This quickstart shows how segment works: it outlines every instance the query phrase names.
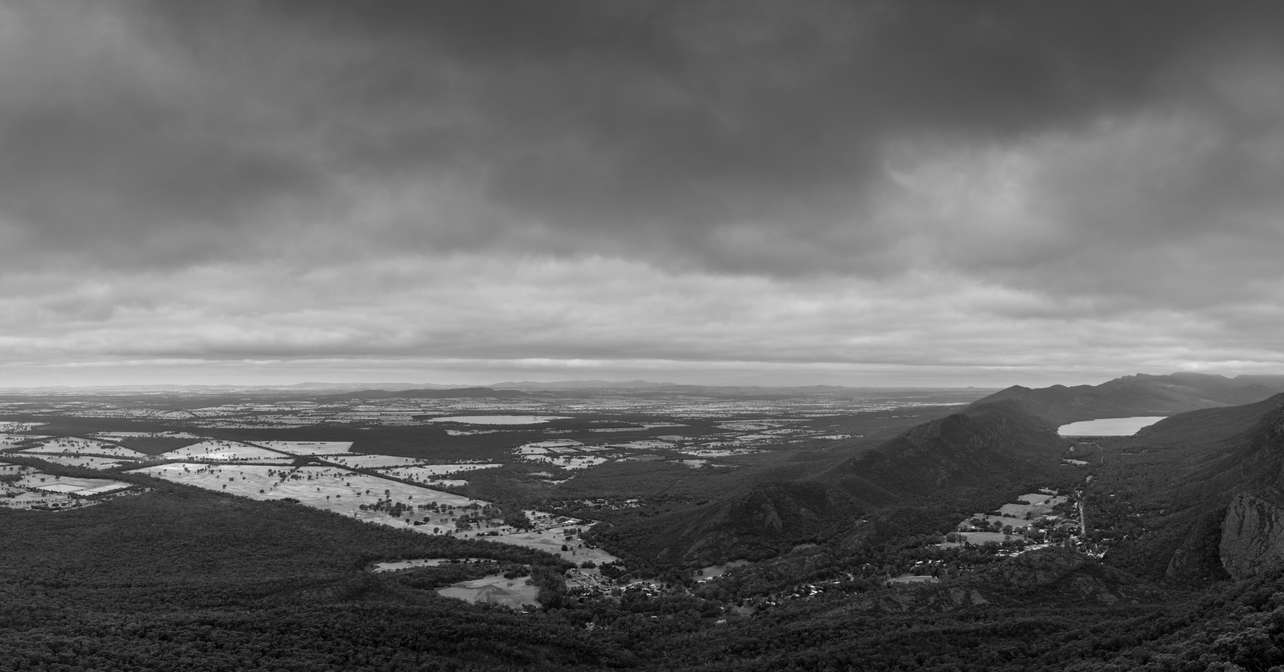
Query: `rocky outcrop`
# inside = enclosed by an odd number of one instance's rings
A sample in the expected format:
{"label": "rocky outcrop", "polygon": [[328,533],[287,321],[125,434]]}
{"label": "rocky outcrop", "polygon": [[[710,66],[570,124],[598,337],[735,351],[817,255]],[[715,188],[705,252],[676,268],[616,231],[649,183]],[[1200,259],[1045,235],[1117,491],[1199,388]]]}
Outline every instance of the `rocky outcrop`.
{"label": "rocky outcrop", "polygon": [[1228,507],[1222,526],[1219,554],[1223,566],[1232,577],[1238,579],[1254,576],[1267,568],[1284,561],[1284,508],[1254,495],[1242,494],[1235,497]]}

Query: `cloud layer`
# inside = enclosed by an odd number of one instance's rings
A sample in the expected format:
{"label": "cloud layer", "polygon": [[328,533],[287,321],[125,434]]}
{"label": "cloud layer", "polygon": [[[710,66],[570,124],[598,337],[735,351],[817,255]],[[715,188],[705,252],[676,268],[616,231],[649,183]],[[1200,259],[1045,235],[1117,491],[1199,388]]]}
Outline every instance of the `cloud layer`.
{"label": "cloud layer", "polygon": [[744,380],[870,384],[1072,382],[1140,370],[1279,371],[1284,362],[1280,343],[1284,185],[1284,10],[1276,3],[592,2],[24,2],[0,2],[0,310],[12,317],[0,334],[0,373],[25,383],[165,371],[277,367],[280,379],[389,373],[485,381],[530,372],[546,377],[647,373]]}

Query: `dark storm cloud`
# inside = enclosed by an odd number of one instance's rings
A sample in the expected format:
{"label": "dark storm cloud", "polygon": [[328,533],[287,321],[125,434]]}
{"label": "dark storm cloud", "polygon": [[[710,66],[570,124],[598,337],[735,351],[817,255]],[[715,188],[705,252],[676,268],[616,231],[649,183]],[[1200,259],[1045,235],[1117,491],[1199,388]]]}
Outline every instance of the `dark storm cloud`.
{"label": "dark storm cloud", "polygon": [[[0,2],[0,253],[10,313],[88,329],[45,336],[32,326],[15,348],[137,357],[286,357],[293,351],[352,357],[430,352],[459,359],[659,357],[667,361],[863,362],[968,366],[1037,358],[1030,342],[1118,364],[1130,347],[1143,362],[1174,362],[1193,349],[1217,351],[1221,360],[1272,361],[1281,357],[1264,329],[1276,316],[1284,180],[1284,5],[1275,2],[561,2],[173,2]],[[574,284],[607,285],[618,276],[633,281],[600,293],[571,291]],[[325,266],[343,266],[342,277],[316,276]],[[440,289],[423,296],[405,288],[418,283]],[[753,301],[736,300],[752,280]]]}
{"label": "dark storm cloud", "polygon": [[[4,211],[50,240],[154,238],[224,250],[228,237],[284,198],[328,209],[337,177],[441,184],[446,176],[472,183],[490,211],[459,216],[448,227],[396,224],[390,238],[431,247],[511,245],[667,257],[739,271],[876,270],[898,232],[880,229],[871,210],[869,188],[880,179],[888,145],[909,137],[946,147],[1009,142],[1052,129],[1074,129],[1098,117],[1199,97],[1197,60],[1226,46],[1274,38],[1280,25],[1280,6],[1212,3],[840,2],[783,3],[491,2],[156,2],[65,6],[59,13],[17,4],[35,38],[50,41],[28,67],[53,74],[60,87],[23,86],[2,112]],[[102,48],[55,58],[68,41],[85,39],[66,24],[86,16],[115,26],[90,35]],[[1220,195],[1222,180],[1197,180],[1186,193]],[[134,60],[160,62],[139,75]]]}
{"label": "dark storm cloud", "polygon": [[[872,224],[868,189],[879,177],[887,145],[905,137],[924,137],[948,147],[1010,142],[1051,129],[1072,129],[1097,117],[1181,100],[1189,85],[1186,61],[1225,42],[1271,38],[1279,16],[1187,3],[1129,3],[1125,7],[1059,3],[736,3],[389,3],[370,13],[356,5],[268,4],[284,16],[343,41],[373,47],[349,73],[363,114],[420,100],[426,110],[459,105],[463,119],[426,128],[413,124],[368,133],[354,145],[372,173],[451,163],[483,182],[487,203],[506,205],[525,246],[534,227],[546,227],[540,246],[695,258],[693,262],[738,271],[881,270],[890,240],[902,234]],[[381,161],[363,148],[390,148]],[[499,238],[514,231],[501,225],[489,233]]]}

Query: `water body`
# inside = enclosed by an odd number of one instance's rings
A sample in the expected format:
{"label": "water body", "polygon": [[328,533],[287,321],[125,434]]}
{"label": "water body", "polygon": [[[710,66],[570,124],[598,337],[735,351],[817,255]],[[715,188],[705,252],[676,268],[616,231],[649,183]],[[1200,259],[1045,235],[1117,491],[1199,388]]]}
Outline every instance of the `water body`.
{"label": "water body", "polygon": [[450,422],[477,425],[525,425],[544,424],[550,421],[560,419],[566,419],[565,416],[504,415],[481,415],[479,416],[449,416],[432,418],[428,422]]}
{"label": "water body", "polygon": [[1063,425],[1058,428],[1058,434],[1062,436],[1131,436],[1141,429],[1164,419],[1167,416],[1135,416],[1131,417],[1100,419],[1076,422]]}

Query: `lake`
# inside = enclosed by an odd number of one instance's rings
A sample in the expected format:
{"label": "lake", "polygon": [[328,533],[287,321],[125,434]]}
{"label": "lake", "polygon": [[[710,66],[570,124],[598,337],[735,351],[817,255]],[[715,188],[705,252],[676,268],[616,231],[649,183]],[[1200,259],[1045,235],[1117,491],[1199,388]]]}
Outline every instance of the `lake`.
{"label": "lake", "polygon": [[566,419],[565,416],[504,415],[503,415],[481,415],[477,416],[449,416],[432,418],[427,422],[449,422],[478,425],[524,425],[543,424],[553,420]]}
{"label": "lake", "polygon": [[1082,421],[1061,425],[1058,429],[1058,434],[1062,436],[1131,436],[1141,429],[1164,419],[1166,416],[1133,416],[1135,417],[1110,418]]}

